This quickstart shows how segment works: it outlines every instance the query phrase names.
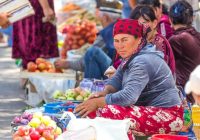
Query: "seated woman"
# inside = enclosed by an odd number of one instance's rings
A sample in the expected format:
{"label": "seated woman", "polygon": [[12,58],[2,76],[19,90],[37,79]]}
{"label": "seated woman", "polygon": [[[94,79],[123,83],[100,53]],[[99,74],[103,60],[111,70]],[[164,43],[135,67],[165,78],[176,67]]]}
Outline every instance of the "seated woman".
{"label": "seated woman", "polygon": [[106,118],[123,120],[127,118],[131,119],[132,123],[129,134],[129,138],[132,139],[132,133],[135,135],[150,135],[160,133],[176,133],[180,131],[183,125],[183,109],[181,105],[181,101],[172,75],[169,68],[162,57],[162,53],[156,50],[155,46],[150,44],[146,44],[143,26],[137,20],[127,19],[121,19],[123,20],[118,20],[114,26],[113,34],[114,40],[114,45],[117,52],[123,59],[123,60],[112,78],[108,79],[104,91],[93,94],[90,99],[78,105],[74,111],[82,117],[88,116],[91,118],[98,116]]}
{"label": "seated woman", "polygon": [[174,56],[173,51],[167,39],[159,33],[157,31],[158,20],[157,19],[154,11],[150,6],[144,5],[140,5],[136,7],[135,7],[130,16],[131,19],[137,19],[139,22],[148,26],[151,28],[151,32],[148,33],[147,41],[152,44],[156,45],[157,50],[159,50],[163,52],[164,54],[164,59],[170,68],[173,75],[175,78],[175,60]]}

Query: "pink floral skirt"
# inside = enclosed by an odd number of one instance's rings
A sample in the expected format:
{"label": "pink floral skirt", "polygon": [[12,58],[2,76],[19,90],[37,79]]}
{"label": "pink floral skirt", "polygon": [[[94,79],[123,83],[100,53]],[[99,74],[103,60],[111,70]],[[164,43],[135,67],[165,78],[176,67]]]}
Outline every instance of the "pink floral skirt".
{"label": "pink floral skirt", "polygon": [[97,110],[99,111],[94,112],[89,115],[90,118],[101,117],[112,119],[121,120],[126,119],[130,119],[132,123],[128,133],[129,139],[132,140],[134,139],[133,135],[138,136],[147,136],[155,134],[175,134],[181,131],[181,130],[183,126],[183,108],[180,106],[176,106],[168,108],[154,107],[135,106],[125,107],[120,106],[116,105],[108,105],[103,108]]}

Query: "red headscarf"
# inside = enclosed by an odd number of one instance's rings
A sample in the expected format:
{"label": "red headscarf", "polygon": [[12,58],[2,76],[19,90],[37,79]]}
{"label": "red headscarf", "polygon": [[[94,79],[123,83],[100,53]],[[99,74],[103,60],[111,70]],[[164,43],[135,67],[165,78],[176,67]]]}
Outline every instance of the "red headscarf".
{"label": "red headscarf", "polygon": [[[145,39],[145,36],[149,28],[144,26],[137,21],[138,20],[128,19],[120,19],[115,23],[113,31],[113,37],[118,34],[127,34],[132,35],[137,38],[140,37],[144,37]],[[127,64],[128,66],[129,61],[133,59],[136,54],[141,50],[145,43],[145,42],[142,41],[139,45],[137,49],[131,57],[131,58],[128,59],[123,61],[122,63],[122,67],[125,68]]]}
{"label": "red headscarf", "polygon": [[128,34],[132,35],[136,37],[142,37],[143,35],[143,25],[138,22],[137,20],[129,19],[120,19],[115,23],[113,31],[113,37],[118,34]]}

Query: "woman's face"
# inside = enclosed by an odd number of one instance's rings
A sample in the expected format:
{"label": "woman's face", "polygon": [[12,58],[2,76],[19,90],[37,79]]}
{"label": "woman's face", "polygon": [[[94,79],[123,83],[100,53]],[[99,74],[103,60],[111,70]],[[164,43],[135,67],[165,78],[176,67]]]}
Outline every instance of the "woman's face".
{"label": "woman's face", "polygon": [[118,34],[114,36],[114,45],[117,52],[121,57],[125,59],[130,57],[137,49],[141,41],[141,38],[136,38],[132,35],[126,34]]}
{"label": "woman's face", "polygon": [[148,33],[148,35],[147,39],[153,38],[151,37],[154,36],[154,32],[157,31],[157,25],[158,23],[156,19],[153,21],[148,20],[150,21],[148,21],[142,17],[141,16],[138,20],[140,23],[145,25],[146,26],[151,28],[151,32]]}

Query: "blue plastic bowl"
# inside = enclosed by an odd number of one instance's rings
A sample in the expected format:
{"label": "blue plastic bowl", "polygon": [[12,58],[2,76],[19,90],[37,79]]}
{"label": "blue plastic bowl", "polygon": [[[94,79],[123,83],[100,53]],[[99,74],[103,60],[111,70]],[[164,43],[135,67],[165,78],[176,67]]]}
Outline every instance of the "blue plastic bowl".
{"label": "blue plastic bowl", "polygon": [[53,103],[50,103],[44,104],[44,113],[59,113],[63,111],[68,111],[70,109],[74,110],[75,106],[75,105],[62,106],[63,103],[61,102],[57,102]]}

